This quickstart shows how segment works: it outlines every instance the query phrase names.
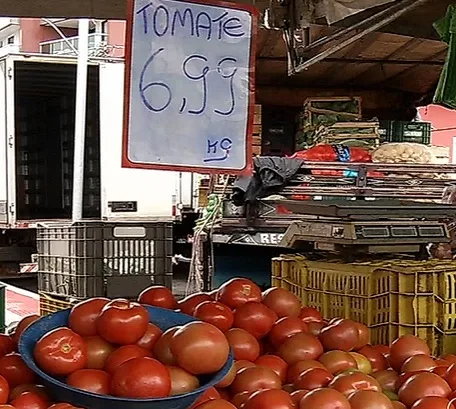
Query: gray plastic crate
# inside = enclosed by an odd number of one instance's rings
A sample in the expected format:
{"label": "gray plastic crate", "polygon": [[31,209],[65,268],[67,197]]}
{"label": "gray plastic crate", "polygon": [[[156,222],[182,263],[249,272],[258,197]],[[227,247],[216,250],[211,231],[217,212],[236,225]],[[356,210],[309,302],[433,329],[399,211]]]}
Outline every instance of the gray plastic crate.
{"label": "gray plastic crate", "polygon": [[129,298],[137,296],[140,291],[153,284],[164,285],[172,289],[172,276],[173,226],[171,222],[133,223],[82,222],[69,225],[53,225],[37,229],[38,262],[38,291],[61,296],[83,298],[100,296]]}

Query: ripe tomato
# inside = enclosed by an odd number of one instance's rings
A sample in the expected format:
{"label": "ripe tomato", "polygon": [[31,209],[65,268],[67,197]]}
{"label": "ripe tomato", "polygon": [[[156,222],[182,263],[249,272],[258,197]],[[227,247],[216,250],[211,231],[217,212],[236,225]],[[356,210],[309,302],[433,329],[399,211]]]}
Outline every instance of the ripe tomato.
{"label": "ripe tomato", "polygon": [[452,390],[456,390],[456,364],[452,364],[446,371],[445,375],[445,379],[451,388]]}
{"label": "ripe tomato", "polygon": [[98,334],[109,342],[121,345],[125,345],[134,344],[140,340],[147,330],[149,322],[149,315],[147,310],[140,304],[121,299],[117,299],[110,302],[103,308],[96,322]]}
{"label": "ripe tomato", "polygon": [[96,322],[102,310],[110,301],[106,298],[94,298],[82,301],[74,306],[71,310],[69,317],[69,327],[75,332],[83,336],[96,336],[97,334]]}
{"label": "ripe tomato", "polygon": [[50,404],[42,395],[31,392],[25,392],[11,402],[12,406],[17,409],[47,409]]}
{"label": "ripe tomato", "polygon": [[389,369],[375,372],[372,375],[379,383],[384,391],[397,392],[399,385],[399,374],[393,370]]}
{"label": "ripe tomato", "polygon": [[287,375],[287,383],[294,383],[298,379],[299,375],[309,369],[316,368],[326,369],[324,365],[317,361],[313,360],[302,360],[295,363],[288,368]]}
{"label": "ripe tomato", "polygon": [[357,369],[361,372],[367,374],[371,374],[372,372],[372,367],[370,362],[365,356],[360,354],[356,352],[350,352],[349,354],[354,358],[357,364]]}
{"label": "ripe tomato", "polygon": [[195,293],[184,298],[183,300],[179,301],[178,305],[182,313],[193,316],[195,310],[198,305],[206,301],[213,301],[210,295],[206,293]]}
{"label": "ripe tomato", "polygon": [[410,407],[418,400],[425,397],[435,396],[445,398],[449,396],[451,392],[449,385],[441,378],[437,375],[430,373],[421,373],[408,378],[398,391],[399,400],[408,407]]}
{"label": "ripe tomato", "polygon": [[393,409],[392,403],[389,398],[385,395],[379,392],[370,390],[360,390],[350,395],[348,399],[352,409]]}
{"label": "ripe tomato", "polygon": [[455,408],[454,404],[451,404],[450,400],[440,397],[425,397],[415,402],[411,409],[455,409]]}
{"label": "ripe tomato", "polygon": [[238,308],[239,306],[248,302],[261,302],[262,296],[260,288],[251,280],[244,278],[235,278],[223,284],[219,289],[217,295],[217,300],[232,309]]}
{"label": "ripe tomato", "polygon": [[273,311],[263,304],[255,302],[248,302],[236,308],[234,315],[234,326],[246,330],[256,338],[260,339],[267,335],[271,330],[274,324],[277,319],[277,315]]}
{"label": "ripe tomato", "polygon": [[254,363],[258,366],[262,366],[267,367],[273,370],[280,378],[283,384],[286,380],[288,365],[283,359],[277,356],[273,355],[265,355],[258,358]]}
{"label": "ripe tomato", "polygon": [[426,342],[417,337],[410,335],[406,335],[397,339],[391,344],[390,351],[390,362],[393,369],[399,371],[406,360],[412,356],[421,354],[430,356],[430,351],[428,346]]}
{"label": "ripe tomato", "polygon": [[252,392],[242,392],[235,395],[233,397],[231,400],[231,402],[236,408],[241,409],[243,406],[247,401],[256,391]]}
{"label": "ripe tomato", "polygon": [[259,357],[260,353],[260,346],[258,340],[246,331],[242,329],[236,328],[231,328],[225,335],[229,343],[234,355],[235,360],[245,360],[253,362]]}
{"label": "ripe tomato", "polygon": [[283,317],[276,322],[269,333],[268,337],[273,347],[278,348],[286,339],[295,334],[304,333],[308,332],[308,328],[307,324],[300,319],[296,317]]}
{"label": "ripe tomato", "polygon": [[83,390],[89,392],[102,395],[108,395],[110,390],[110,386],[111,376],[106,372],[101,370],[93,369],[83,369],[76,371],[69,375],[66,381],[67,384],[75,388]]}
{"label": "ripe tomato", "polygon": [[369,344],[370,338],[370,334],[369,329],[366,325],[356,322],[355,323],[356,328],[357,326],[358,332],[358,342],[356,346],[355,347],[356,350],[358,350]]}
{"label": "ripe tomato", "polygon": [[382,390],[380,385],[376,379],[360,372],[355,372],[351,374],[342,374],[337,376],[329,385],[333,389],[337,390],[346,396],[348,396],[355,392],[359,390],[366,390],[378,392],[381,392]]}
{"label": "ripe tomato", "polygon": [[317,337],[319,336],[323,328],[324,328],[328,325],[326,323],[322,322],[308,322],[304,324],[306,324],[308,328],[308,332],[313,335]]}
{"label": "ripe tomato", "polygon": [[363,355],[370,361],[373,373],[374,372],[379,371],[386,370],[388,366],[386,359],[382,354],[369,345],[367,345],[357,351],[361,354]]}
{"label": "ripe tomato", "polygon": [[237,373],[237,369],[234,362],[232,366],[230,369],[227,374],[219,383],[215,385],[218,389],[219,390],[222,388],[226,388],[231,385]]}
{"label": "ripe tomato", "polygon": [[[40,319],[40,315],[29,315],[25,317],[18,323],[13,336],[13,340],[16,345],[20,342],[19,341],[21,335],[28,326],[32,323]],[[0,345],[0,355],[1,355],[2,349]],[[11,352],[13,350],[5,352],[5,354]],[[1,341],[0,344],[1,345],[3,345]]]}
{"label": "ripe tomato", "polygon": [[9,401],[11,401],[15,399],[25,392],[33,392],[37,394],[41,394],[45,399],[49,400],[49,397],[47,391],[45,387],[41,385],[29,384],[23,384],[17,386],[11,390],[10,389]]}
{"label": "ripe tomato", "polygon": [[262,297],[262,302],[272,310],[274,311],[279,318],[286,317],[299,317],[301,310],[301,303],[299,299],[293,294],[286,290],[282,288],[273,287],[263,292]]}
{"label": "ripe tomato", "polygon": [[327,387],[334,378],[332,374],[325,369],[319,368],[310,368],[300,374],[297,378],[294,383],[294,388],[302,390],[312,390]]}
{"label": "ripe tomato", "polygon": [[154,346],[153,351],[154,357],[158,359],[163,364],[172,366],[177,364],[176,360],[170,349],[170,344],[173,336],[177,331],[181,327],[174,327],[165,331],[157,341]]}
{"label": "ripe tomato", "polygon": [[211,400],[207,401],[202,404],[197,406],[197,409],[237,409],[234,405],[227,401],[222,399],[217,399],[219,400]]}
{"label": "ripe tomato", "polygon": [[199,405],[210,400],[216,400],[221,398],[219,393],[216,389],[215,387],[210,387],[197,399],[189,409],[194,409]]}
{"label": "ripe tomato", "polygon": [[4,377],[0,375],[0,404],[5,404],[8,402],[9,398],[10,390],[9,385],[7,381]]}
{"label": "ripe tomato", "polygon": [[70,329],[65,327],[60,327],[49,332],[39,339],[34,348],[34,358],[40,368],[47,373],[51,375],[62,376],[66,376],[77,370],[85,368],[87,364],[87,347],[83,338],[79,335]]}
{"label": "ripe tomato", "polygon": [[152,357],[151,353],[147,350],[136,345],[125,345],[113,351],[108,357],[105,364],[104,369],[107,373],[113,374],[116,369],[124,363],[132,359],[143,357]]}
{"label": "ripe tomato", "polygon": [[408,358],[403,364],[401,368],[402,373],[422,371],[430,371],[436,367],[435,361],[428,355],[418,354],[420,355],[415,355]]}
{"label": "ripe tomato", "polygon": [[0,334],[0,358],[14,351],[15,351],[17,343],[10,336],[2,334]]}
{"label": "ripe tomato", "polygon": [[253,362],[245,360],[237,360],[239,361],[235,361],[234,366],[235,366],[236,374],[238,373],[245,368],[254,367],[257,365],[253,363]]}
{"label": "ripe tomato", "polygon": [[210,324],[203,322],[191,322],[178,329],[171,339],[170,348],[172,353],[180,367],[193,374],[197,375],[214,373],[222,368],[227,361],[230,348],[229,344],[224,334],[216,327]]}
{"label": "ripe tomato", "polygon": [[24,384],[33,384],[35,380],[35,376],[34,372],[30,369],[28,367],[22,359],[20,355],[16,353],[10,353],[1,358],[0,359],[0,375],[4,377],[7,381],[10,388],[14,388],[19,385]]}
{"label": "ripe tomato", "polygon": [[302,307],[300,312],[299,317],[302,321],[306,323],[313,322],[319,322],[319,323],[323,321],[323,319],[319,311],[316,309],[312,307]]}
{"label": "ripe tomato", "polygon": [[161,336],[163,332],[160,328],[155,325],[149,322],[146,332],[136,344],[137,345],[141,347],[146,349],[151,350],[153,349],[156,343]]}
{"label": "ripe tomato", "polygon": [[196,318],[211,324],[219,328],[222,332],[226,332],[232,327],[234,320],[234,315],[232,311],[225,305],[215,301],[204,301],[197,306],[194,311],[194,315]]}
{"label": "ripe tomato", "polygon": [[407,409],[405,405],[401,402],[397,401],[391,401],[393,409]]}
{"label": "ripe tomato", "polygon": [[140,293],[138,300],[139,303],[172,310],[176,309],[178,304],[176,299],[172,293],[167,287],[163,286],[151,286]]}
{"label": "ripe tomato", "polygon": [[98,336],[93,336],[84,338],[87,348],[87,369],[103,369],[105,365],[106,361],[108,357],[114,350],[114,346],[102,338]]}
{"label": "ripe tomato", "polygon": [[354,357],[347,352],[343,351],[335,350],[333,351],[329,351],[325,353],[319,358],[319,362],[323,364],[328,370],[331,374],[336,375],[340,373],[344,372],[350,369],[357,369],[357,362]]}
{"label": "ripe tomato", "polygon": [[170,394],[171,396],[183,394],[191,392],[196,389],[200,386],[199,379],[181,368],[173,366],[168,366],[167,368],[169,372],[171,381],[171,390]]}
{"label": "ripe tomato", "polygon": [[119,367],[113,375],[111,384],[112,392],[115,396],[129,398],[159,398],[168,396],[171,390],[171,380],[169,372],[165,366],[158,361],[152,358],[145,357],[143,358],[136,358],[126,362]]}
{"label": "ripe tomato", "polygon": [[47,409],[79,409],[74,406],[68,403],[56,403],[52,405]]}
{"label": "ripe tomato", "polygon": [[242,409],[260,409],[264,408],[273,409],[294,409],[294,405],[289,393],[282,390],[276,389],[271,389],[267,390],[262,390],[258,391],[251,395],[244,405]]}
{"label": "ripe tomato", "polygon": [[299,407],[301,409],[308,409],[312,408],[325,409],[331,409],[335,408],[340,409],[351,409],[350,404],[345,396],[339,392],[335,390],[327,388],[321,388],[310,392],[303,396],[300,402]]}
{"label": "ripe tomato", "polygon": [[335,350],[340,350],[348,352],[354,349],[360,343],[357,324],[350,320],[339,320],[334,323],[322,329],[319,336],[319,339],[326,351]]}
{"label": "ripe tomato", "polygon": [[278,375],[270,368],[255,366],[256,367],[245,368],[237,374],[230,388],[233,394],[234,395],[243,392],[252,392],[264,389],[281,389],[282,384]]}
{"label": "ripe tomato", "polygon": [[303,396],[307,394],[310,391],[306,390],[297,390],[290,393],[290,397],[292,400],[295,406],[295,407],[299,407],[299,403]]}
{"label": "ripe tomato", "polygon": [[290,365],[302,360],[313,359],[311,360],[318,359],[323,353],[323,348],[319,340],[311,334],[296,334],[284,341],[278,350],[278,355]]}

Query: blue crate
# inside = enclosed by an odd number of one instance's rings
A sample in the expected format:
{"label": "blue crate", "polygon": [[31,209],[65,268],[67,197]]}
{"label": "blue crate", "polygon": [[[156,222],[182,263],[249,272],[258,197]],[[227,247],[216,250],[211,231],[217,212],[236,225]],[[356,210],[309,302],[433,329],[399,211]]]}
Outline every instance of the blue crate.
{"label": "blue crate", "polygon": [[[229,371],[233,363],[232,353],[223,368],[217,373],[208,378],[202,386],[191,393],[159,399],[128,399],[99,395],[79,390],[69,386],[63,382],[46,374],[36,365],[33,355],[33,351],[37,341],[48,332],[58,327],[67,326],[70,308],[42,318],[31,325],[22,334],[19,344],[19,351],[25,362],[42,380],[44,385],[48,387],[52,395],[57,401],[68,402],[76,406],[91,409],[188,409],[207,389],[221,381]],[[190,316],[161,308],[145,306],[148,310],[151,321],[163,330],[176,326],[183,325],[196,320]]]}

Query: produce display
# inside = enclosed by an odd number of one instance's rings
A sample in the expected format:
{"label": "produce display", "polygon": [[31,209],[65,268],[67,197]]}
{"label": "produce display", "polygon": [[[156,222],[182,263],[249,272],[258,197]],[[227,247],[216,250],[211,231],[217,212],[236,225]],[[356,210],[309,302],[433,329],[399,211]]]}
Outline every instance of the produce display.
{"label": "produce display", "polygon": [[[456,355],[432,357],[427,343],[412,335],[404,335],[388,345],[369,345],[369,329],[364,325],[344,318],[322,317],[316,309],[302,305],[295,295],[281,288],[272,288],[263,292],[249,279],[237,278],[229,281],[210,293],[197,293],[178,301],[168,289],[158,286],[149,287],[140,295],[137,302],[96,298],[81,302],[71,309],[68,327],[58,328],[44,335],[35,345],[34,356],[37,364],[49,375],[63,379],[72,387],[98,394],[134,398],[158,398],[188,393],[203,385],[206,375],[218,371],[227,361],[230,347],[235,359],[233,366],[221,382],[208,390],[188,409],[456,409]],[[0,335],[0,409],[75,409],[70,403],[53,403],[50,395],[17,353],[17,343],[23,331],[39,316],[25,317],[13,336]],[[165,308],[191,315],[200,320],[162,332],[149,318],[143,305]]]}
{"label": "produce display", "polygon": [[426,164],[432,162],[432,155],[427,146],[415,143],[389,143],[382,145],[372,153],[372,158],[373,162],[382,163],[407,163]]}

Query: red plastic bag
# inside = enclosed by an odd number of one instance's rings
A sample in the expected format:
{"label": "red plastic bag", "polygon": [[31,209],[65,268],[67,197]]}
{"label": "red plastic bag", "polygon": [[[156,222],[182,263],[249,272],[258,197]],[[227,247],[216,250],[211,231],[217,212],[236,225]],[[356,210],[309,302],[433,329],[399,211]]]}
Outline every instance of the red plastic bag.
{"label": "red plastic bag", "polygon": [[[290,157],[310,162],[336,162],[338,161],[356,163],[368,163],[372,162],[371,154],[366,150],[361,148],[351,147],[350,148],[327,144],[325,145],[318,145],[306,150],[296,152],[296,153]],[[342,151],[344,155],[340,155]]]}

